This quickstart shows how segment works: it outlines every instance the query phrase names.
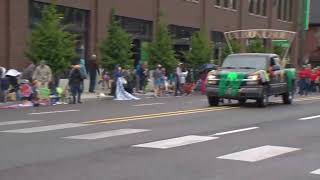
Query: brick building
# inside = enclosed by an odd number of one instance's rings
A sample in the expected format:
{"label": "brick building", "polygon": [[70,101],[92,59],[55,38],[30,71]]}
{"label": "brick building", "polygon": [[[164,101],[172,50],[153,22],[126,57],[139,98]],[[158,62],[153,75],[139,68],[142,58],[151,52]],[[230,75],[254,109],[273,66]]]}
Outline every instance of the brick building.
{"label": "brick building", "polygon": [[320,66],[320,13],[319,9],[320,5],[320,1],[318,0],[311,0],[311,4],[310,17],[309,29],[306,36],[305,57],[305,59],[308,59],[310,63],[314,66]]}
{"label": "brick building", "polygon": [[[214,51],[218,59],[224,45],[224,41],[223,32],[232,30],[257,28],[278,29],[294,31],[298,31],[299,1],[293,0],[57,0],[59,11],[64,13],[64,22],[69,25],[68,30],[79,35],[78,53],[85,57],[98,52],[97,46],[105,36],[110,19],[111,8],[115,8],[117,17],[121,24],[127,31],[133,35],[135,48],[134,49],[136,62],[141,58],[141,47],[144,42],[151,41],[155,30],[155,22],[160,12],[164,15],[165,20],[169,24],[170,30],[174,38],[176,52],[188,50],[190,38],[193,32],[205,27],[211,38],[216,45]],[[24,55],[27,40],[29,37],[32,27],[41,19],[40,10],[52,0],[0,0],[0,66],[21,69],[27,65],[28,61]],[[291,58],[294,64],[297,64],[299,44],[297,38],[291,50]]]}

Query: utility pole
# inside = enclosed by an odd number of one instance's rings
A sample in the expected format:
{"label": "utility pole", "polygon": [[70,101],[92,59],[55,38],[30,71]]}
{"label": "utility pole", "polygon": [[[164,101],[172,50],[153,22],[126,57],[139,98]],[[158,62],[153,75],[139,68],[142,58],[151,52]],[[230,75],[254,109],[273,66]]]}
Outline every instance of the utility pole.
{"label": "utility pole", "polygon": [[305,63],[305,54],[304,56],[305,49],[303,45],[306,41],[306,34],[309,28],[309,24],[310,8],[310,0],[303,0],[299,1],[299,8],[300,6],[299,12],[298,29],[299,39],[299,43],[300,47],[299,50],[299,54],[298,59],[301,61],[298,61],[298,65]]}

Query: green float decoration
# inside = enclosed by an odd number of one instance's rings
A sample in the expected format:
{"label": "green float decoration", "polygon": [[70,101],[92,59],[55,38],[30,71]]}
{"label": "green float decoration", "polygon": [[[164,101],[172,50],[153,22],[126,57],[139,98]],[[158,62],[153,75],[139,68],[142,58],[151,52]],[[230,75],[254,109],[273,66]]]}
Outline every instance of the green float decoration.
{"label": "green float decoration", "polygon": [[221,76],[219,86],[219,96],[224,96],[229,88],[231,91],[231,95],[234,96],[238,95],[240,87],[242,82],[245,77],[245,75],[244,73],[234,72],[231,72],[227,73],[221,73]]}
{"label": "green float decoration", "polygon": [[294,85],[293,83],[296,78],[296,69],[285,69],[286,79],[287,79],[288,87],[289,91],[293,91]]}

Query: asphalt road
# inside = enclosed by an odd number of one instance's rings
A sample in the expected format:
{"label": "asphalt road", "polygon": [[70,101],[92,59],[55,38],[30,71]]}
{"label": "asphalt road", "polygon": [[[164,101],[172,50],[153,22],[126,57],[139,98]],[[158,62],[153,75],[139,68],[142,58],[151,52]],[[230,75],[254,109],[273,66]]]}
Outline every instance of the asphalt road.
{"label": "asphalt road", "polygon": [[121,102],[109,100],[90,101],[80,105],[66,105],[15,110],[0,110],[0,140],[1,144],[0,159],[0,180],[271,180],[311,180],[320,178],[320,113],[320,96],[306,97],[299,97],[293,105],[284,105],[277,99],[273,99],[273,103],[267,108],[257,108],[250,102],[242,108],[235,104],[209,108],[205,96],[189,96],[177,98],[144,99],[139,101]]}

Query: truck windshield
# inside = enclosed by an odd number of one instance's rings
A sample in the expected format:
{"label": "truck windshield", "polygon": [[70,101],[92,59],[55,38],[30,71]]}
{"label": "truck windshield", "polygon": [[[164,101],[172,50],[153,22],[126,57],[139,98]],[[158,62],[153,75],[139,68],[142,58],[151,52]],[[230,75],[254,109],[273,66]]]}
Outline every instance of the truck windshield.
{"label": "truck windshield", "polygon": [[262,70],[266,68],[266,57],[258,56],[230,56],[226,58],[222,66],[223,69],[253,69]]}

